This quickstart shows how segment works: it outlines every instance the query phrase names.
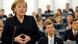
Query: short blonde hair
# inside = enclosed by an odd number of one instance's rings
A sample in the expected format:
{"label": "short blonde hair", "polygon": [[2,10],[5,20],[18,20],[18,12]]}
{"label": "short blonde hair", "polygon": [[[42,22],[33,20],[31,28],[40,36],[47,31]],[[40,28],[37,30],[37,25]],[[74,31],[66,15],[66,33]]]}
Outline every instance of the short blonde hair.
{"label": "short blonde hair", "polygon": [[13,12],[14,14],[15,12],[14,10],[16,6],[18,3],[25,3],[26,7],[27,10],[27,3],[23,0],[17,0],[15,1],[14,1],[11,7],[11,9]]}
{"label": "short blonde hair", "polygon": [[2,21],[0,18],[0,27],[4,27],[3,19]]}
{"label": "short blonde hair", "polygon": [[49,19],[48,19],[44,22],[44,26],[43,27],[45,31],[47,25],[53,25],[54,29],[54,34],[58,33],[57,32],[57,30],[55,29],[53,21]]}
{"label": "short blonde hair", "polygon": [[46,29],[46,25],[54,24],[52,23],[54,22],[50,19],[46,19],[44,22],[44,27],[43,25],[44,29]]}

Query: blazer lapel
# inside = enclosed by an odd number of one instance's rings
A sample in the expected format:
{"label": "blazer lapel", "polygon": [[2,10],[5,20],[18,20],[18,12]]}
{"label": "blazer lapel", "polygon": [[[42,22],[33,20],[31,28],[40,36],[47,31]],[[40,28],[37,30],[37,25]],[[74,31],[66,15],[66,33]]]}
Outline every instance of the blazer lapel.
{"label": "blazer lapel", "polygon": [[48,44],[48,37],[46,35],[44,40],[45,42],[45,44]]}
{"label": "blazer lapel", "polygon": [[55,35],[54,40],[54,44],[57,44],[57,39]]}

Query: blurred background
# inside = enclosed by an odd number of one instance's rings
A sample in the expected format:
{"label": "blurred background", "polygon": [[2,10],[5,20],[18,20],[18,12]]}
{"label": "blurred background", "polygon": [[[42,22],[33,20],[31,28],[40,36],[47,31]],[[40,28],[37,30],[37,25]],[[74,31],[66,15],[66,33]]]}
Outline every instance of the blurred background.
{"label": "blurred background", "polygon": [[[57,8],[61,8],[63,10],[65,8],[65,4],[68,3],[69,3],[71,8],[74,10],[75,10],[75,9],[78,4],[78,0],[26,0],[26,1],[28,5],[27,15],[31,15],[33,11],[37,11],[37,10],[39,7],[40,9],[41,7],[43,14],[46,9],[46,5],[50,4],[51,5],[51,9],[55,12]],[[0,9],[4,9],[5,10],[5,14],[8,16],[9,13],[12,13],[11,8],[11,6],[14,0],[0,0]]]}

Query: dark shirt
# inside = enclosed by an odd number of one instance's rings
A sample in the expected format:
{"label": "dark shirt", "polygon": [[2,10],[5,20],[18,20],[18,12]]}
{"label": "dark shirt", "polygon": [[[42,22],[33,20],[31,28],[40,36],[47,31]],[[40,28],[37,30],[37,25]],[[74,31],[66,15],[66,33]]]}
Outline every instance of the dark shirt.
{"label": "dark shirt", "polygon": [[[12,40],[14,43],[13,39],[17,36],[23,33],[23,34],[27,35],[31,37],[31,41],[30,41],[26,44],[33,44],[39,39],[39,35],[38,31],[39,33],[38,28],[34,19],[32,16],[26,16],[25,14],[23,22],[21,24],[15,15],[14,17],[7,19],[7,20],[5,24],[4,29],[2,36],[2,39],[3,43],[8,44],[12,44]],[[13,44],[17,44],[19,43],[15,43]],[[14,33],[15,33],[15,34],[14,35]],[[14,37],[13,38],[13,36],[14,36]]]}

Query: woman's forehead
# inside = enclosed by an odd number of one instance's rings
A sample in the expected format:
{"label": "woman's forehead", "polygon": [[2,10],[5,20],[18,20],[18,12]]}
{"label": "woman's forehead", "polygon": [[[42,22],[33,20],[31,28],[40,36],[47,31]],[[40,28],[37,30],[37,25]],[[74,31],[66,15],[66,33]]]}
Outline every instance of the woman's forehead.
{"label": "woman's forehead", "polygon": [[15,5],[25,5],[25,3],[24,2],[20,2]]}
{"label": "woman's forehead", "polygon": [[53,27],[53,25],[51,23],[50,25],[46,25],[46,27]]}

